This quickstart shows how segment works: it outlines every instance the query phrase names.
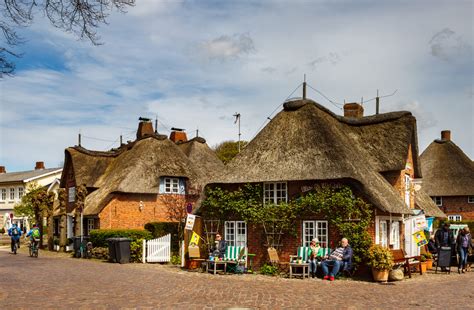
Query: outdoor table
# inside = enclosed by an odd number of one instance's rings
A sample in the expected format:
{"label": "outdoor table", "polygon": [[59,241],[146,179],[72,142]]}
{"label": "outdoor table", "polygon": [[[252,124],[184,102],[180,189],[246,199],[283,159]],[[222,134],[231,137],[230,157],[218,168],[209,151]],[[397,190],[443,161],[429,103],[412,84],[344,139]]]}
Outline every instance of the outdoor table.
{"label": "outdoor table", "polygon": [[212,260],[206,260],[207,265],[206,272],[210,271],[209,270],[209,267],[212,262],[214,264],[213,273],[214,275],[217,274],[217,266],[219,265],[223,265],[224,267],[224,274],[226,274],[227,265],[227,261],[223,261],[217,260],[216,261]]}
{"label": "outdoor table", "polygon": [[[303,263],[290,263],[290,277],[291,279],[294,275],[298,276],[302,276],[303,280],[306,277],[310,278],[309,277],[309,264],[307,263]],[[297,273],[293,272],[293,268],[302,268],[302,273]]]}

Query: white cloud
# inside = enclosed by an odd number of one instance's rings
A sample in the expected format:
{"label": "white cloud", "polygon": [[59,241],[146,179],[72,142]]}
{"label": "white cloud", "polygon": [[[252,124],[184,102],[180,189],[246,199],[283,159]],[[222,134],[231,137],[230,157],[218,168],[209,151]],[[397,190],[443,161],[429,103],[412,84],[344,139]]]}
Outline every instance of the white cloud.
{"label": "white cloud", "polygon": [[247,32],[243,34],[235,34],[231,36],[227,35],[223,35],[216,38],[212,40],[205,42],[201,43],[201,48],[209,59],[225,60],[234,59],[255,52],[255,48],[253,40]]}
{"label": "white cloud", "polygon": [[430,39],[429,43],[431,50],[431,55],[432,55],[445,61],[455,61],[466,57],[472,61],[472,46],[468,44],[465,40],[454,31],[449,28],[445,28],[437,33]]}

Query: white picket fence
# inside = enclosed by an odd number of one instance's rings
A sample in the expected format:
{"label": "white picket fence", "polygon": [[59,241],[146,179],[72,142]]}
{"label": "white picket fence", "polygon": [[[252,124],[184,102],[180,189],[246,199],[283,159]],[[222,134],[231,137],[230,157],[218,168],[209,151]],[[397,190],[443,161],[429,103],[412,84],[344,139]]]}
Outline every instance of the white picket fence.
{"label": "white picket fence", "polygon": [[143,242],[143,256],[142,263],[159,262],[170,262],[171,258],[171,233],[162,237],[155,239],[146,241],[145,239]]}

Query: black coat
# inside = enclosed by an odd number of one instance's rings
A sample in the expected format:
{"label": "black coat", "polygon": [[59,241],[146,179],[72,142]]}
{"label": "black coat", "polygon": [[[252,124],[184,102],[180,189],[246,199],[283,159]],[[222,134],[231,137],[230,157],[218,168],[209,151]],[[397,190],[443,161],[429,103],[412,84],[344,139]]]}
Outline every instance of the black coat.
{"label": "black coat", "polygon": [[446,246],[451,247],[455,242],[454,235],[453,231],[449,230],[448,231],[448,244],[446,244],[443,242],[443,238],[444,228],[436,230],[435,239],[436,247],[438,248],[442,246]]}
{"label": "black coat", "polygon": [[212,252],[211,254],[212,254],[216,253],[219,257],[223,257],[226,251],[227,247],[227,242],[224,240],[220,240],[218,244],[215,243],[211,248]]}

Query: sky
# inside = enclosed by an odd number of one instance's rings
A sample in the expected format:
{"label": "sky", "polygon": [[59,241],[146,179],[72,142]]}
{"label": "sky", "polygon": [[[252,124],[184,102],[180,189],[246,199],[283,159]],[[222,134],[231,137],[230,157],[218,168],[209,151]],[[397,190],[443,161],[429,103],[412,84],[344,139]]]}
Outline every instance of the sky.
{"label": "sky", "polygon": [[240,112],[242,140],[251,140],[270,118],[281,110],[281,104],[289,97],[301,97],[301,88],[294,91],[302,82],[305,74],[309,86],[307,96],[338,114],[342,114],[340,103],[364,101],[365,115],[375,114],[375,95],[395,95],[381,99],[380,112],[407,110],[416,115],[420,153],[446,129],[451,130],[453,140],[470,158],[474,159],[474,101],[473,97],[474,57],[474,2],[458,0],[440,1],[289,1],[171,1],[137,0],[136,6],[128,9],[127,13],[112,12],[106,24],[98,30],[103,45],[96,46],[51,26],[39,13],[31,26],[18,30],[26,42],[14,50],[24,55],[16,61],[17,69],[14,76],[0,79],[0,163],[9,172],[33,169],[36,161],[44,161],[47,168],[61,166],[64,160],[64,148],[78,144],[78,133],[82,134],[82,147],[103,151],[119,145],[119,136],[123,134],[123,141],[134,140],[139,117],[158,118],[158,132],[169,135],[171,127],[185,128],[189,138],[194,138],[197,129],[211,147],[225,140],[238,140],[238,128],[232,115]]}

